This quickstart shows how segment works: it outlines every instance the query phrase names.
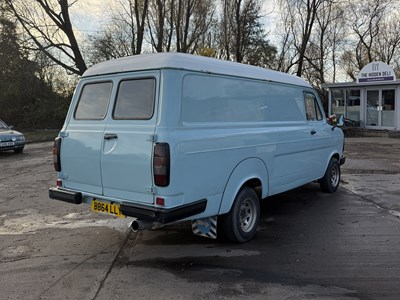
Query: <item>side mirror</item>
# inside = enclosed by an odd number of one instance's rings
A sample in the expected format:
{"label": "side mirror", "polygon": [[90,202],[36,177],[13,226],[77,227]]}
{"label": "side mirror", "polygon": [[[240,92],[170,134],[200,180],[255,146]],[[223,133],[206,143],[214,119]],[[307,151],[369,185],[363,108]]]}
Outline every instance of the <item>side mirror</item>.
{"label": "side mirror", "polygon": [[342,127],[344,124],[344,117],[342,114],[337,121],[337,125],[338,127]]}
{"label": "side mirror", "polygon": [[11,130],[15,129],[14,128],[14,126],[12,125],[7,127]]}
{"label": "side mirror", "polygon": [[338,117],[334,114],[330,116],[329,116],[327,120],[327,123],[332,126],[332,130],[336,127],[340,127],[344,125],[344,116],[342,115],[339,117]]}

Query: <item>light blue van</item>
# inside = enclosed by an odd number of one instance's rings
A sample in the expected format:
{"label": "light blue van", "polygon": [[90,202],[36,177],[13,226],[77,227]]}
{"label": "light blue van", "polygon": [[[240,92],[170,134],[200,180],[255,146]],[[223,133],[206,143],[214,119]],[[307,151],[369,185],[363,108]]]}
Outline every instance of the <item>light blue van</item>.
{"label": "light blue van", "polygon": [[344,141],[342,130],[328,124],[317,93],[307,82],[295,76],[242,64],[186,54],[163,53],[133,56],[100,63],[88,69],[79,81],[63,127],[55,141],[53,151],[54,165],[58,175],[57,186],[49,189],[50,198],[77,204],[88,203],[94,211],[135,218],[131,227],[136,230],[191,219],[195,234],[216,238],[217,232],[234,241],[245,242],[255,235],[259,221],[261,199],[319,180],[323,192],[336,192],[340,181],[340,165],[344,163],[343,149]]}

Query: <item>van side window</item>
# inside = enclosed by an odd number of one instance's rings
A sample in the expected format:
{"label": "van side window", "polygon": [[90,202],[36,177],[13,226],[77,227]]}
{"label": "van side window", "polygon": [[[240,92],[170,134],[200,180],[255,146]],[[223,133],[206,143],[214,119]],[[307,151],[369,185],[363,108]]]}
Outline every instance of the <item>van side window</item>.
{"label": "van side window", "polygon": [[155,98],[155,78],[140,78],[142,79],[125,80],[120,82],[117,94],[116,102],[113,113],[113,119],[145,120],[151,119],[153,115]]}
{"label": "van side window", "polygon": [[301,89],[293,86],[237,78],[205,75],[189,74],[184,77],[182,88],[182,121],[186,123],[217,122],[223,123],[236,122],[299,122],[304,121],[304,103]]}
{"label": "van side window", "polygon": [[100,82],[98,83],[93,83],[87,84],[83,87],[76,110],[74,116],[75,119],[82,120],[101,120],[105,118],[106,114],[112,87],[112,82]]}
{"label": "van side window", "polygon": [[322,114],[320,109],[316,98],[314,94],[306,92],[304,94],[305,109],[306,111],[306,117],[308,121],[319,121],[323,119]]}

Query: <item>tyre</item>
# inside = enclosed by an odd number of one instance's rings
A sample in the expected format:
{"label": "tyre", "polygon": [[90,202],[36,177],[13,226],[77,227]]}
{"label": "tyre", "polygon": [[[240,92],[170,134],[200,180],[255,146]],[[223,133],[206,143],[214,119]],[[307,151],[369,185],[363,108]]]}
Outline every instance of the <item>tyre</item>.
{"label": "tyre", "polygon": [[260,210],[259,199],[255,191],[249,187],[244,187],[239,192],[236,197],[232,207],[229,213],[221,216],[218,226],[221,230],[220,231],[225,237],[232,241],[244,243],[255,236],[260,216]]}
{"label": "tyre", "polygon": [[24,148],[18,148],[14,149],[14,152],[18,154],[22,153]]}
{"label": "tyre", "polygon": [[322,191],[328,193],[332,193],[336,192],[339,186],[340,180],[340,165],[337,159],[332,157],[329,163],[326,171],[324,177],[323,177],[319,180],[320,186]]}

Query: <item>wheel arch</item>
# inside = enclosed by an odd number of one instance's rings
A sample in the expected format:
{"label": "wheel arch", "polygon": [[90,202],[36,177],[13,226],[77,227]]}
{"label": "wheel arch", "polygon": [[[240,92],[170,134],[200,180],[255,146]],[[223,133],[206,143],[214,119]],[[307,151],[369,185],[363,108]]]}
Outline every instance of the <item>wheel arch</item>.
{"label": "wheel arch", "polygon": [[258,196],[260,200],[267,197],[269,188],[268,183],[268,170],[265,164],[261,159],[257,158],[249,158],[238,163],[231,173],[225,187],[222,198],[219,210],[219,215],[228,213],[232,206],[236,196],[239,192],[243,186],[248,186],[254,189]]}
{"label": "wheel arch", "polygon": [[324,172],[326,171],[332,158],[333,158],[337,159],[340,163],[340,158],[341,156],[339,152],[335,151],[333,152],[332,152],[330,156],[328,156],[326,161],[325,164]]}

